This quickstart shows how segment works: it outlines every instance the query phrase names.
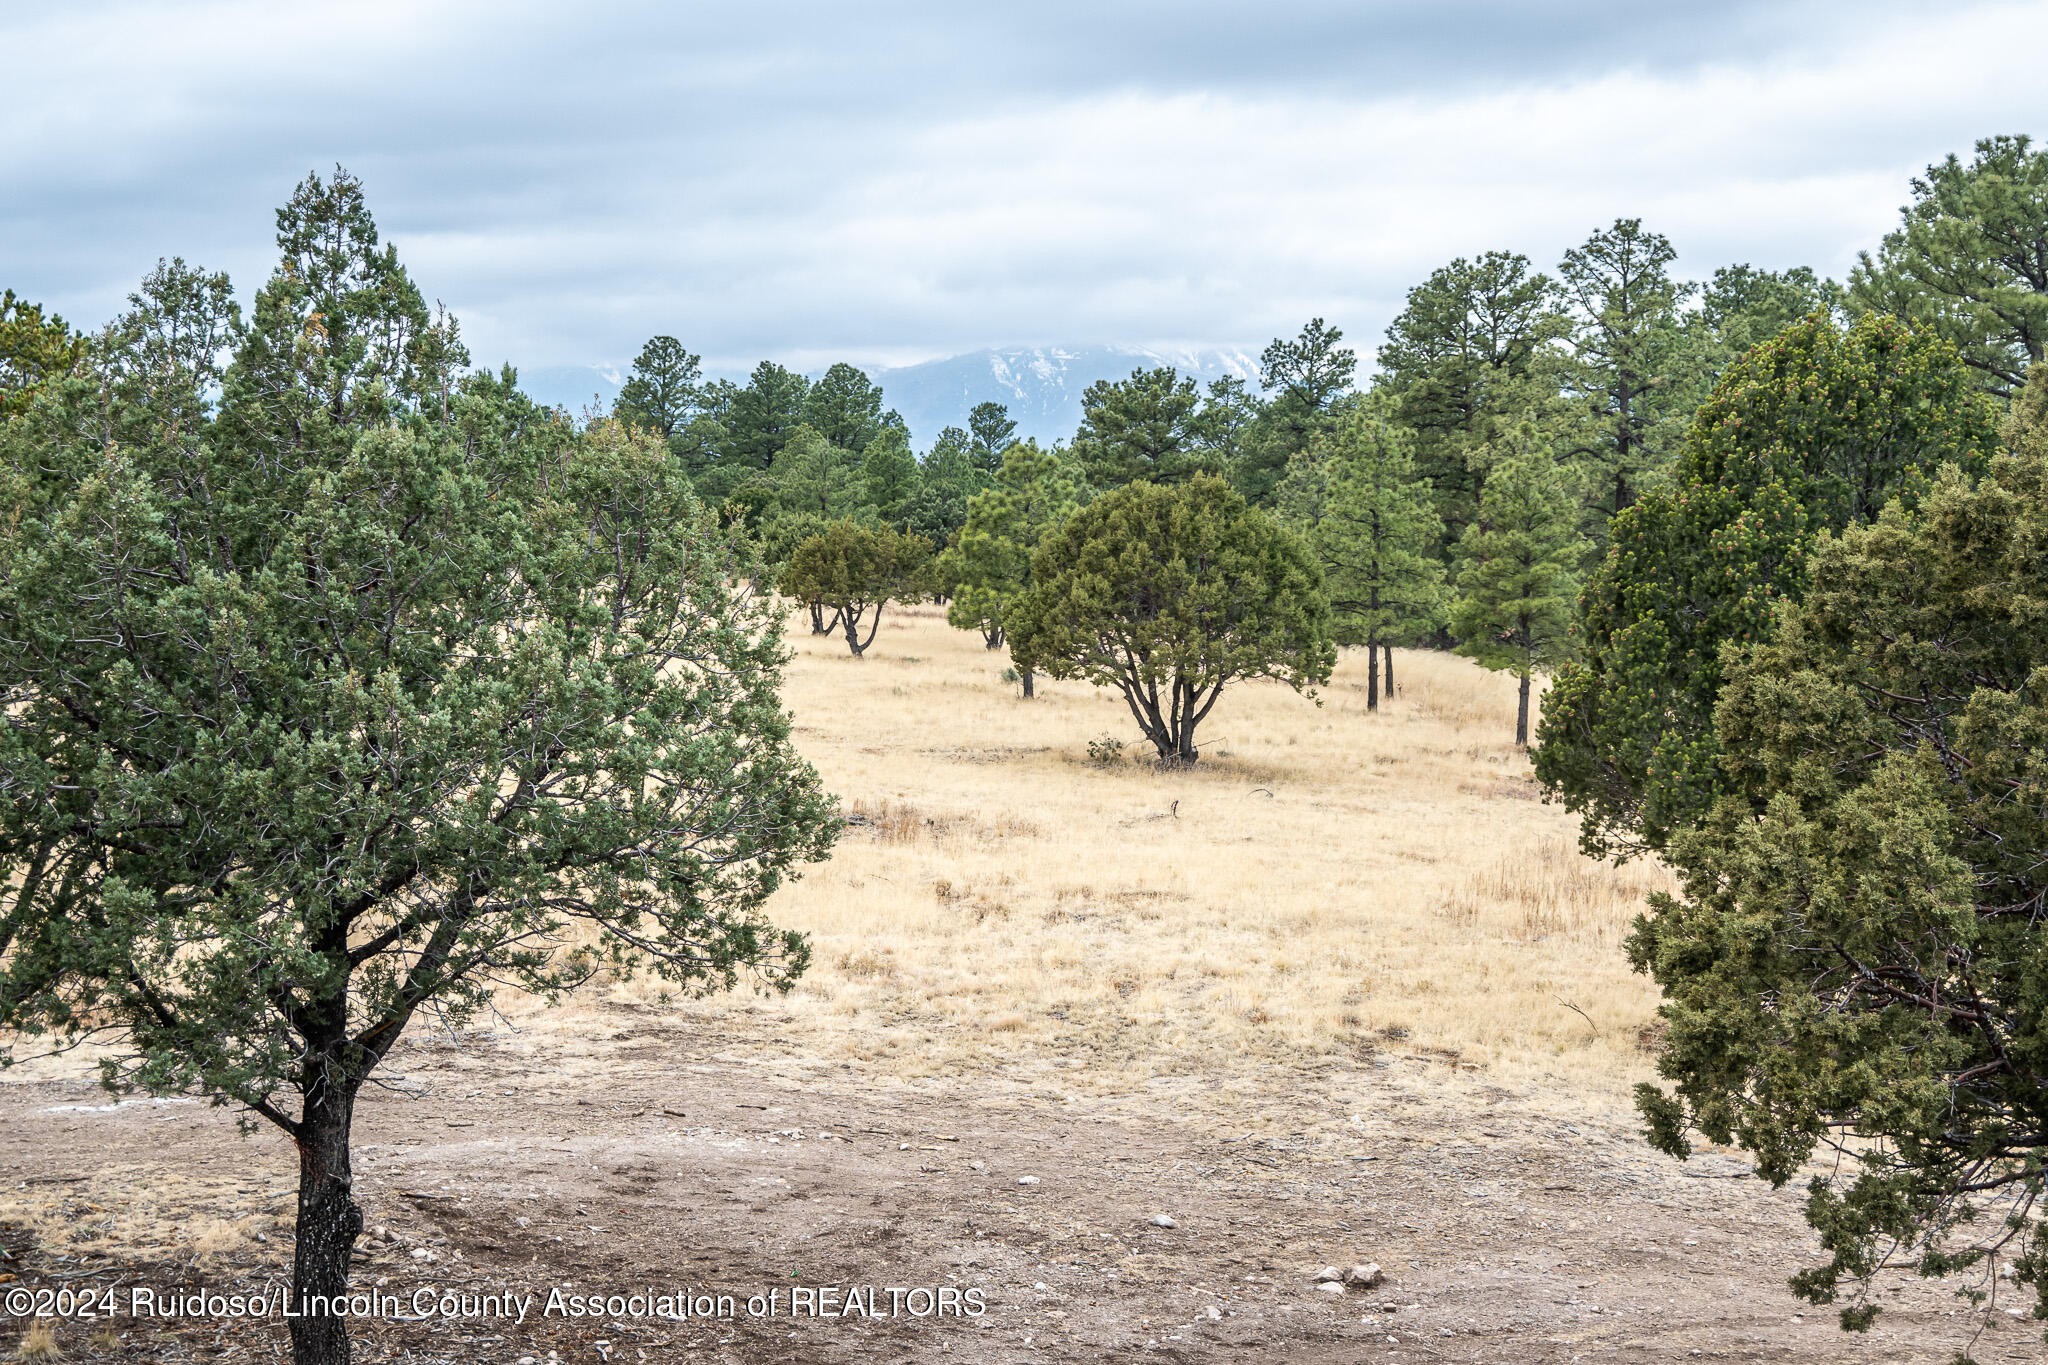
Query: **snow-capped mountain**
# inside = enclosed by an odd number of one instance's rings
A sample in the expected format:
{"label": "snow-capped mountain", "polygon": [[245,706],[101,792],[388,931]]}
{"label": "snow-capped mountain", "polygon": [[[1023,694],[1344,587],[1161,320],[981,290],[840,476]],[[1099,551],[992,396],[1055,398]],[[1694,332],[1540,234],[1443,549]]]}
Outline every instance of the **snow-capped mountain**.
{"label": "snow-capped mountain", "polygon": [[969,411],[979,403],[992,400],[1005,405],[1019,435],[1046,442],[1072,438],[1081,418],[1081,395],[1094,381],[1124,379],[1135,369],[1169,365],[1204,384],[1227,374],[1257,385],[1258,362],[1255,353],[1223,349],[1182,349],[1100,345],[988,349],[905,367],[869,371],[885,392],[885,403],[902,414],[918,447],[928,446],[946,425],[966,427]]}

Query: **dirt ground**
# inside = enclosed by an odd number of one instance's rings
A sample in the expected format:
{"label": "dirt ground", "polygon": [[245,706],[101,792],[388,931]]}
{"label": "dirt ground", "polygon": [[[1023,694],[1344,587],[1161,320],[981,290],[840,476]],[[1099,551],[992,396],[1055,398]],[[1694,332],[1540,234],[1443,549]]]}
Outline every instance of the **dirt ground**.
{"label": "dirt ground", "polygon": [[[1509,1091],[1431,1059],[1388,1051],[1347,1064],[1231,1082],[1160,1077],[1112,1097],[1065,1088],[1056,1062],[968,1080],[874,1081],[775,1032],[773,1015],[612,1006],[581,1032],[498,1029],[427,1041],[397,1056],[388,1089],[368,1098],[358,1118],[358,1186],[372,1229],[354,1281],[411,1303],[413,1292],[536,1296],[524,1323],[491,1315],[358,1322],[358,1359],[426,1362],[827,1361],[1945,1362],[1968,1343],[1985,1363],[2043,1359],[2038,1324],[1960,1303],[1950,1287],[1892,1275],[1878,1289],[1888,1311],[1865,1337],[1789,1297],[1783,1279],[1814,1256],[1793,1189],[1771,1192],[1728,1154],[1674,1163],[1644,1148],[1620,1112],[1599,1123],[1565,1116],[1554,1093]],[[14,1220],[0,1225],[2,1291],[40,1285],[82,1290],[248,1288],[284,1281],[294,1160],[275,1134],[237,1135],[229,1114],[187,1102],[108,1102],[84,1080],[0,1084],[0,1187]],[[264,1360],[285,1352],[278,1323],[113,1318],[58,1323],[57,1346],[70,1361]],[[220,1250],[151,1261],[131,1225],[115,1252],[91,1250],[95,1223],[138,1192],[173,1192],[167,1246],[210,1217]],[[731,1294],[733,1318],[542,1317],[547,1294]],[[874,1316],[790,1316],[790,1290],[874,1285]],[[1333,1294],[1310,1283],[1320,1267],[1377,1262],[1385,1283]],[[889,1296],[889,1289],[962,1290],[942,1316],[933,1296]],[[775,1314],[749,1318],[745,1299],[775,1291]],[[16,1345],[23,1323],[0,1318],[0,1348]]]}

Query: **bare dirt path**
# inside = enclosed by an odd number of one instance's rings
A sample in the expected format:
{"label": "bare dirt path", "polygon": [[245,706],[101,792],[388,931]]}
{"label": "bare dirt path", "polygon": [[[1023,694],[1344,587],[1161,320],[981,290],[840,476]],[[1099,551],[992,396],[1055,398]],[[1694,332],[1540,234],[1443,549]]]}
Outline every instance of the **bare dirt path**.
{"label": "bare dirt path", "polygon": [[[1946,1362],[1983,1323],[1974,1351],[1986,1363],[2042,1359],[2038,1325],[1959,1304],[1949,1288],[1894,1276],[1879,1290],[1889,1309],[1869,1336],[1851,1336],[1786,1294],[1783,1278],[1813,1256],[1792,1191],[1770,1192],[1725,1155],[1674,1164],[1645,1149],[1621,1123],[1562,1122],[1525,1097],[1399,1057],[1246,1084],[1139,1078],[1124,1096],[1064,1089],[1058,1069],[910,1085],[869,1080],[839,1063],[806,1064],[775,1038],[713,1031],[652,1011],[606,1011],[611,1032],[585,1040],[477,1034],[399,1056],[395,1091],[367,1100],[358,1120],[358,1183],[374,1233],[355,1280],[410,1302],[415,1289],[536,1296],[524,1324],[494,1316],[360,1323],[359,1358],[419,1361],[1021,1361]],[[271,1134],[237,1138],[228,1114],[193,1104],[107,1103],[89,1084],[67,1080],[0,1085],[0,1227],[12,1285],[238,1287],[279,1280],[287,1261],[291,1153]],[[176,1181],[211,1190],[217,1215],[264,1234],[193,1262],[152,1259],[136,1240],[92,1246],[89,1230],[123,1191]],[[63,1323],[59,1342],[71,1360],[266,1360],[283,1349],[277,1324],[183,1321]],[[540,1317],[545,1296],[688,1289],[745,1297],[777,1292],[771,1318]],[[874,1285],[876,1316],[789,1317],[790,1290]],[[978,1290],[985,1312],[921,1316],[888,1288]],[[1385,1270],[1382,1286],[1333,1294],[1310,1285],[1318,1266],[1368,1260]],[[0,1347],[11,1347],[21,1323],[0,1318]]]}

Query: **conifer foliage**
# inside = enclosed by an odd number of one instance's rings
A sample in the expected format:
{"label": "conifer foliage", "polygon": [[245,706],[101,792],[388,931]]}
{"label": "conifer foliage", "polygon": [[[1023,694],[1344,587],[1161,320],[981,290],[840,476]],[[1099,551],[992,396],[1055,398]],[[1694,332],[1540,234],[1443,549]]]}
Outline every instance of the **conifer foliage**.
{"label": "conifer foliage", "polygon": [[[2037,370],[2014,415],[2010,445],[1979,483],[1948,464],[1913,506],[1894,500],[1876,521],[1821,538],[1810,553],[1810,587],[1800,600],[1780,600],[1772,634],[1735,655],[1716,709],[1729,787],[1703,822],[1673,834],[1667,857],[1681,875],[1682,894],[1655,896],[1628,944],[1632,960],[1664,987],[1669,1030],[1659,1069],[1676,1089],[1638,1088],[1656,1145],[1684,1157],[1690,1128],[1755,1152],[1761,1176],[1781,1185],[1823,1144],[1845,1155],[1848,1174],[1813,1179],[1806,1213],[1830,1259],[1793,1280],[1796,1293],[1823,1304],[1894,1257],[1933,1275],[1965,1269],[1991,1256],[2036,1290],[2038,1316],[2048,1317],[2048,1247],[2038,1215],[2048,1167],[2048,831],[2048,375]],[[1842,1313],[1845,1327],[1867,1328],[1877,1309],[1860,1301]]]}
{"label": "conifer foliage", "polygon": [[[458,377],[459,345],[379,238],[356,180],[308,178],[277,218],[284,259],[243,328],[200,272],[165,267],[112,334],[104,375],[54,384],[0,430],[0,695],[0,1027],[62,1040],[106,1031],[105,1084],[118,1091],[205,1094],[289,1135],[300,1165],[294,1294],[341,1295],[362,1216],[353,1191],[349,1135],[357,1096],[418,1014],[460,1023],[505,982],[551,998],[606,969],[648,969],[688,992],[731,986],[744,974],[786,988],[807,963],[807,941],[765,922],[764,901],[800,864],[827,854],[838,824],[814,771],[793,750],[780,697],[779,609],[748,589],[751,569],[712,531],[660,438],[607,421],[584,433],[518,395],[510,374]],[[298,1365],[339,1365],[349,1358],[344,1320],[315,1312],[290,1324]],[[226,341],[234,358],[214,388],[212,346]]]}

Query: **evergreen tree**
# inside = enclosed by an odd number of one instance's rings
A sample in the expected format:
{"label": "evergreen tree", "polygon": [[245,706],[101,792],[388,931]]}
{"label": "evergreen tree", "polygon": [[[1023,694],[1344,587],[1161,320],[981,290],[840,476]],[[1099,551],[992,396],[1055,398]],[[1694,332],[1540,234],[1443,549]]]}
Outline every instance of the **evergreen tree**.
{"label": "evergreen tree", "polygon": [[863,503],[884,521],[901,529],[904,515],[918,488],[920,473],[918,462],[910,446],[908,432],[901,425],[885,425],[867,447],[861,465],[861,496]]}
{"label": "evergreen tree", "polygon": [[1894,314],[1947,337],[1989,393],[2008,398],[2019,389],[2028,366],[2042,361],[2048,343],[2048,153],[2023,135],[1981,139],[1968,166],[1952,155],[1910,183],[1915,201],[1901,210],[1901,228],[1885,237],[1876,258],[1862,253],[1849,281],[1852,302],[1860,310]]}
{"label": "evergreen tree", "polygon": [[1241,378],[1226,375],[1210,381],[1194,421],[1193,435],[1198,444],[1208,451],[1214,467],[1226,471],[1242,492],[1248,476],[1255,484],[1259,481],[1246,472],[1258,462],[1253,458],[1254,438],[1266,406]]}
{"label": "evergreen tree", "polygon": [[781,451],[776,455],[768,473],[777,505],[788,511],[811,513],[829,519],[851,512],[863,490],[862,477],[863,468],[852,453],[830,442],[807,423],[799,423],[790,433]]}
{"label": "evergreen tree", "polygon": [[1106,491],[1140,480],[1161,484],[1180,482],[1199,472],[1213,472],[1214,462],[1200,440],[1196,422],[1199,400],[1194,379],[1180,376],[1172,367],[1134,370],[1126,381],[1096,381],[1083,393],[1083,419],[1072,446],[1085,476],[1093,488]]}
{"label": "evergreen tree", "polygon": [[1868,1280],[1888,1262],[1936,1276],[1982,1267],[1979,1283],[2033,1289],[2035,1319],[2048,1318],[2048,1240],[2038,1215],[2048,1114],[2048,925],[2048,616],[2048,376],[2040,367],[2015,407],[2010,444],[1979,483],[1948,464],[1913,504],[1894,500],[1875,521],[1820,537],[1809,554],[1811,588],[1799,599],[1781,599],[1769,637],[1732,653],[1715,713],[1729,781],[1710,816],[1673,832],[1666,856],[1680,876],[1681,894],[1653,896],[1627,945],[1631,961],[1664,988],[1667,1030],[1657,1067],[1677,1093],[1640,1085],[1637,1096],[1655,1146],[1683,1159],[1690,1129],[1755,1153],[1758,1175],[1781,1187],[1818,1154],[1827,1172],[1809,1180],[1804,1212],[1829,1260],[1792,1278],[1796,1295],[1826,1305],[1862,1280],[1841,1324],[1863,1331],[1879,1312]]}
{"label": "evergreen tree", "polygon": [[0,420],[25,408],[36,390],[53,378],[72,372],[86,356],[86,339],[74,336],[65,321],[54,313],[46,316],[42,307],[19,298],[9,289],[0,294]]}
{"label": "evergreen tree", "polygon": [[1272,677],[1301,692],[1327,680],[1335,659],[1329,612],[1316,563],[1299,540],[1219,478],[1204,473],[1174,487],[1138,482],[1097,498],[1042,541],[1033,559],[1032,584],[1004,614],[1013,656],[1019,666],[1117,688],[1162,762],[1191,763],[1199,756],[1193,736],[1228,684],[1244,678]]}
{"label": "evergreen tree", "polygon": [[1444,567],[1433,553],[1443,528],[1426,482],[1421,479],[1412,453],[1413,435],[1392,420],[1393,401],[1385,395],[1374,395],[1341,420],[1335,431],[1317,438],[1327,486],[1315,515],[1299,523],[1320,563],[1340,638],[1367,645],[1367,709],[1377,711],[1380,692],[1380,650],[1397,638],[1414,635],[1435,626],[1443,606]]}
{"label": "evergreen tree", "polygon": [[1327,327],[1320,317],[1312,319],[1294,341],[1276,337],[1261,354],[1260,387],[1273,396],[1261,412],[1257,438],[1246,441],[1234,472],[1239,486],[1255,505],[1272,506],[1277,485],[1292,458],[1307,448],[1315,436],[1330,428],[1332,407],[1350,387],[1356,368],[1356,353],[1339,345],[1344,335],[1340,329]]}
{"label": "evergreen tree", "polygon": [[[966,523],[955,543],[939,558],[939,578],[952,592],[947,617],[952,626],[980,630],[990,650],[1004,644],[1007,612],[1032,583],[1032,558],[1040,544],[1080,507],[1080,485],[1061,452],[1045,450],[1029,440],[1011,444],[991,487],[970,499]],[[1024,696],[1034,693],[1032,669],[1019,664]]]}
{"label": "evergreen tree", "polygon": [[1980,469],[1995,442],[1993,414],[1946,340],[1870,314],[1843,332],[1818,313],[1761,345],[1728,370],[1693,424],[1669,488],[1655,490],[1614,522],[1610,550],[1589,580],[1576,612],[1583,656],[1560,672],[1544,701],[1535,766],[1540,781],[1582,820],[1582,843],[1589,853],[1620,856],[1662,848],[1672,831],[1705,815],[1720,788],[1721,751],[1712,721],[1723,647],[1765,638],[1776,601],[1806,590],[1806,549],[1820,533],[1872,518],[1891,496],[1910,491],[1943,461]]}
{"label": "evergreen tree", "polygon": [[965,523],[968,501],[988,483],[985,475],[974,466],[971,435],[958,427],[946,427],[921,463],[919,483],[901,512],[904,528],[942,546],[949,545]]}
{"label": "evergreen tree", "polygon": [[803,403],[803,422],[841,450],[863,452],[880,432],[885,422],[883,391],[859,368],[843,362],[832,365],[815,385],[810,386]]}
{"label": "evergreen tree", "polygon": [[742,469],[766,471],[798,425],[802,424],[810,386],[804,376],[764,360],[753,371],[748,384],[731,395],[724,424],[727,434],[721,457]]}
{"label": "evergreen tree", "polygon": [[[886,527],[863,526],[843,517],[796,546],[780,579],[781,592],[811,606],[815,621],[823,608],[833,611],[852,655],[862,657],[875,638],[886,603],[920,591],[930,561],[931,545],[923,537],[901,533]],[[863,619],[869,624],[865,636],[860,632]]]}
{"label": "evergreen tree", "polygon": [[1006,406],[992,401],[986,401],[976,405],[969,414],[969,428],[973,463],[978,471],[992,477],[998,472],[1013,438],[1018,423],[1008,417]]}
{"label": "evergreen tree", "polygon": [[1684,424],[1699,401],[1698,374],[1682,335],[1679,310],[1695,287],[1672,279],[1667,268],[1676,255],[1667,238],[1644,231],[1639,219],[1618,219],[1611,229],[1593,234],[1582,246],[1567,252],[1559,270],[1568,319],[1565,390],[1579,408],[1581,429],[1572,454],[1583,469],[1601,534],[1605,534],[1604,522],[1626,508],[1665,472]]}
{"label": "evergreen tree", "polygon": [[1453,541],[1476,516],[1486,457],[1503,433],[1529,421],[1556,392],[1557,376],[1545,347],[1562,332],[1563,320],[1556,310],[1556,285],[1519,254],[1488,252],[1473,260],[1458,257],[1408,293],[1406,306],[1390,325],[1378,357],[1379,385],[1399,398],[1398,420],[1415,432],[1416,461],[1432,490]]}
{"label": "evergreen tree", "polygon": [[776,615],[743,585],[748,567],[709,533],[681,475],[658,442],[606,420],[584,433],[520,396],[510,372],[457,379],[454,327],[430,314],[377,230],[351,176],[303,183],[277,218],[283,262],[260,294],[215,398],[206,365],[225,310],[204,276],[162,274],[108,343],[121,351],[99,383],[59,385],[0,433],[0,683],[10,700],[0,770],[0,1031],[115,1042],[100,1075],[110,1090],[205,1095],[285,1134],[299,1177],[290,1331],[297,1365],[340,1365],[349,1358],[345,1321],[306,1302],[343,1296],[361,1218],[350,1134],[358,1097],[417,1016],[458,1026],[506,983],[548,998],[608,971],[646,968],[688,991],[732,986],[744,972],[786,988],[808,959],[804,938],[770,928],[761,907],[799,864],[826,856],[838,826],[815,774],[789,744]]}
{"label": "evergreen tree", "polygon": [[1750,350],[1815,312],[1841,322],[1847,296],[1840,284],[1818,276],[1808,267],[1797,267],[1781,272],[1762,270],[1743,264],[1719,268],[1701,291],[1701,306],[1696,315],[1709,337],[1715,377]]}
{"label": "evergreen tree", "polygon": [[1532,679],[1537,668],[1560,661],[1569,653],[1571,609],[1586,543],[1575,527],[1573,480],[1540,444],[1497,462],[1481,495],[1478,519],[1462,535],[1456,548],[1457,596],[1451,610],[1451,629],[1458,642],[1457,650],[1490,669],[1511,672],[1519,681],[1515,743],[1527,747]]}
{"label": "evergreen tree", "polygon": [[675,338],[663,335],[652,338],[643,346],[614,404],[614,415],[623,422],[655,432],[667,442],[685,428],[699,405],[700,357],[686,351]]}

